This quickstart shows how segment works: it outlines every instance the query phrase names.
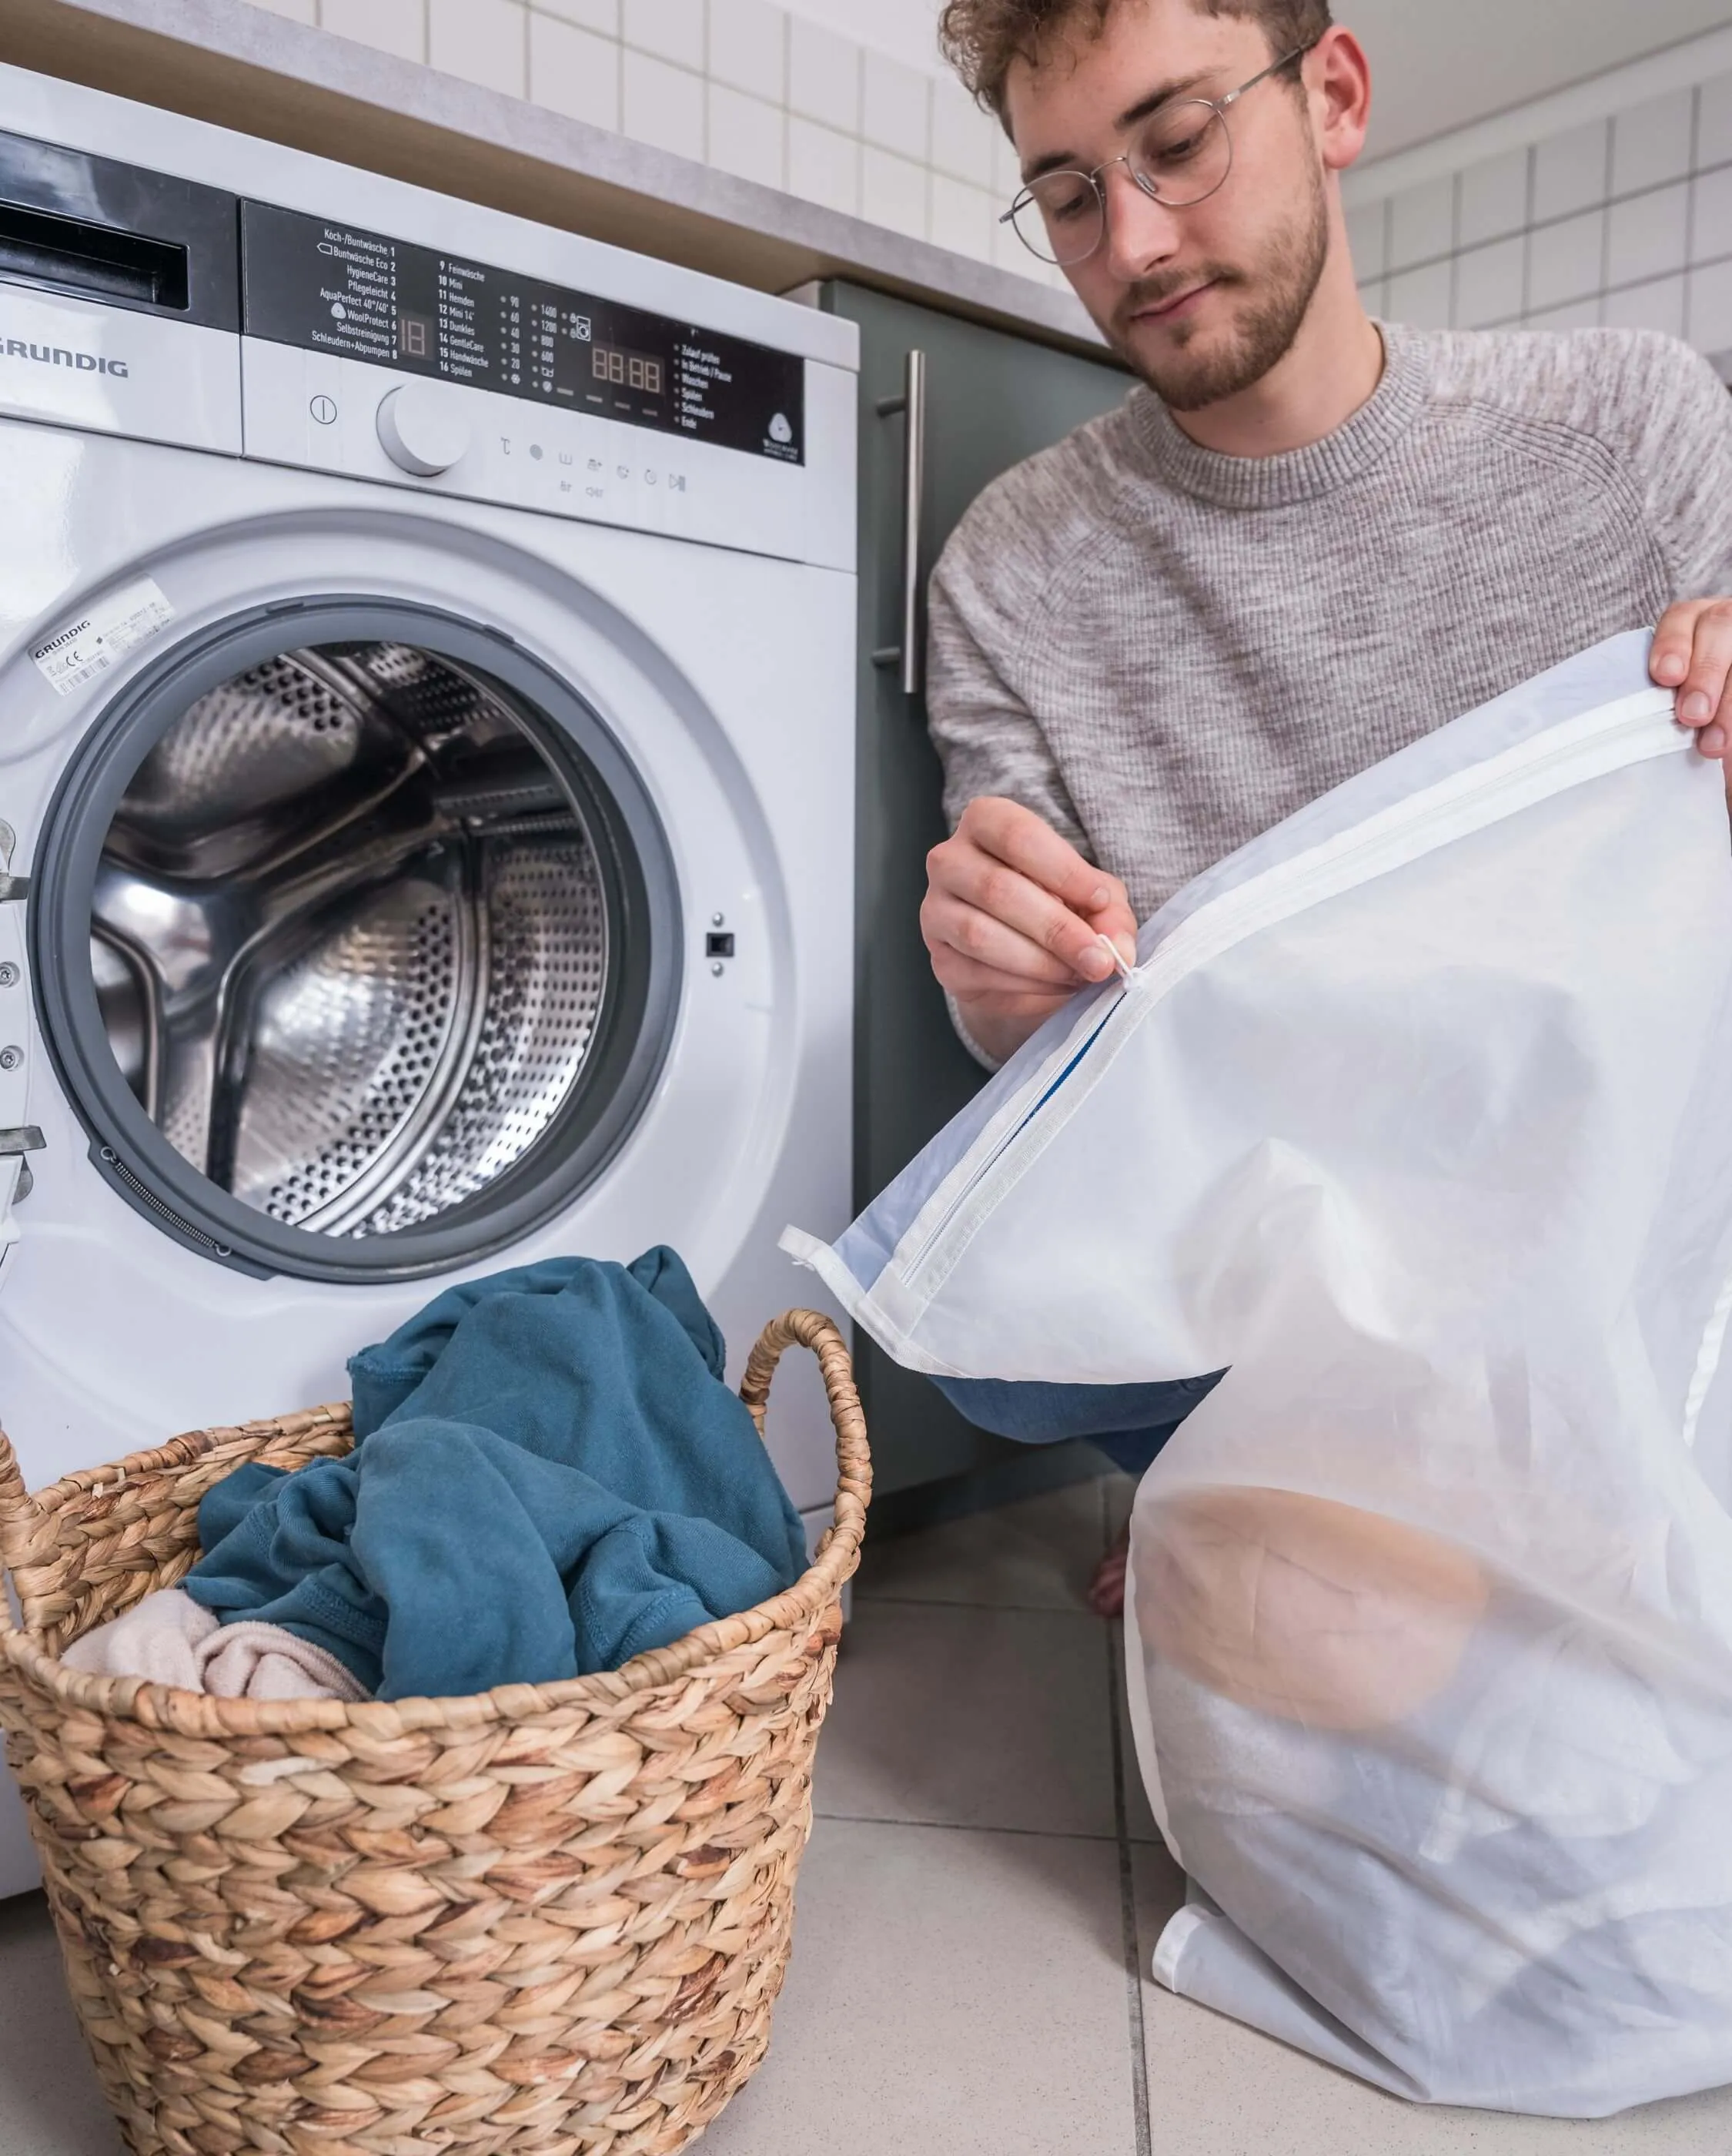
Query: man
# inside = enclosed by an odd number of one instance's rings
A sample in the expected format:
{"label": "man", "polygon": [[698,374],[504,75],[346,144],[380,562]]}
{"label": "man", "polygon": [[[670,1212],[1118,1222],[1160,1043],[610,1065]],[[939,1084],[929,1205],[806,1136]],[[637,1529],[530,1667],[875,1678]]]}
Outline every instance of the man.
{"label": "man", "polygon": [[[1143,382],[1122,408],[999,479],[975,504],[948,544],[932,582],[929,706],[955,835],[932,852],[922,930],[964,1040],[989,1066],[1006,1059],[1068,994],[1111,970],[1103,934],[1130,957],[1136,924],[1203,869],[1317,795],[1430,730],[1600,639],[1658,619],[1652,665],[1706,757],[1726,758],[1731,734],[1732,400],[1701,357],[1648,332],[1445,334],[1379,327],[1360,305],[1346,239],[1339,179],[1362,150],[1371,97],[1364,52],[1323,0],[948,0],[940,34],[964,80],[1000,115],[1022,161],[1016,229],[1065,273],[1104,336]],[[1123,1606],[1123,1549],[1104,1563],[1091,1598],[1104,1614]]]}

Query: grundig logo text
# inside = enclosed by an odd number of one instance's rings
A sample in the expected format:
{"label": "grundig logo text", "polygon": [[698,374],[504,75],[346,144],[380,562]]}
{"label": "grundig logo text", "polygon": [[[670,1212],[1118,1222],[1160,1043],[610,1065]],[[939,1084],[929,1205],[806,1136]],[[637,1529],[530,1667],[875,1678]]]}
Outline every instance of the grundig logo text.
{"label": "grundig logo text", "polygon": [[129,378],[130,367],[128,361],[105,358],[89,352],[28,342],[18,338],[7,338],[0,345],[0,351],[7,357],[27,358],[42,364],[64,367],[77,371],[105,373],[122,379]]}

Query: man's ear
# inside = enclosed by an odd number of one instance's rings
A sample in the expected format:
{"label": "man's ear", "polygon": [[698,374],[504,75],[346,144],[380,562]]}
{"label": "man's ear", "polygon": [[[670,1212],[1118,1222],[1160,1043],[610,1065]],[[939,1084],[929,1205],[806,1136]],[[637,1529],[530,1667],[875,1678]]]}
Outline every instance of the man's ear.
{"label": "man's ear", "polygon": [[1304,74],[1324,165],[1329,171],[1341,172],[1354,165],[1363,151],[1369,122],[1371,99],[1371,69],[1365,51],[1353,33],[1339,24],[1330,30],[1304,62]]}

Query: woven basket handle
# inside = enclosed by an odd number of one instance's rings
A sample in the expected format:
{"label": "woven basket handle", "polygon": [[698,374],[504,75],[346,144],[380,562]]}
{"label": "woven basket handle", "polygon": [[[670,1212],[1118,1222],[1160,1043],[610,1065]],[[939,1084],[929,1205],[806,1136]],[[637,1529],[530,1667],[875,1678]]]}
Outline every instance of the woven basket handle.
{"label": "woven basket handle", "polygon": [[0,1429],[0,1636],[16,1630],[5,1575],[15,1573],[25,1558],[37,1519],[37,1507],[28,1491],[14,1451],[3,1430]]}
{"label": "woven basket handle", "polygon": [[37,1522],[37,1507],[28,1490],[13,1447],[3,1430],[0,1428],[0,1568],[14,1571],[24,1558],[28,1543]]}
{"label": "woven basket handle", "polygon": [[836,1542],[856,1549],[863,1538],[873,1481],[866,1426],[853,1374],[851,1358],[838,1329],[827,1316],[813,1311],[797,1308],[771,1322],[751,1353],[740,1392],[761,1435],[773,1373],[784,1353],[792,1345],[805,1346],[817,1356],[835,1429],[838,1474],[833,1526],[825,1538],[826,1554]]}

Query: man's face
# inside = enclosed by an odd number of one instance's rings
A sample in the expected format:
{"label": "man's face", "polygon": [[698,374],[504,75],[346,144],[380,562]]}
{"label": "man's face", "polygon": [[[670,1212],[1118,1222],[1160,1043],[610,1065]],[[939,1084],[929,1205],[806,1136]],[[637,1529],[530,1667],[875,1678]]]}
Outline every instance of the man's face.
{"label": "man's face", "polygon": [[[1261,83],[1227,110],[1232,165],[1219,191],[1191,206],[1172,208],[1143,194],[1122,164],[1100,174],[1108,200],[1107,232],[1093,256],[1066,268],[1074,289],[1110,343],[1171,408],[1186,412],[1218,402],[1258,382],[1289,349],[1312,300],[1328,253],[1330,227],[1322,169],[1307,107],[1286,75]],[[1058,164],[1087,172],[1135,146],[1147,128],[1152,100],[1225,97],[1274,59],[1261,24],[1246,17],[1204,15],[1186,0],[1119,0],[1099,38],[1062,33],[1033,66],[1016,62],[1007,85],[1007,116],[1026,177]]]}

